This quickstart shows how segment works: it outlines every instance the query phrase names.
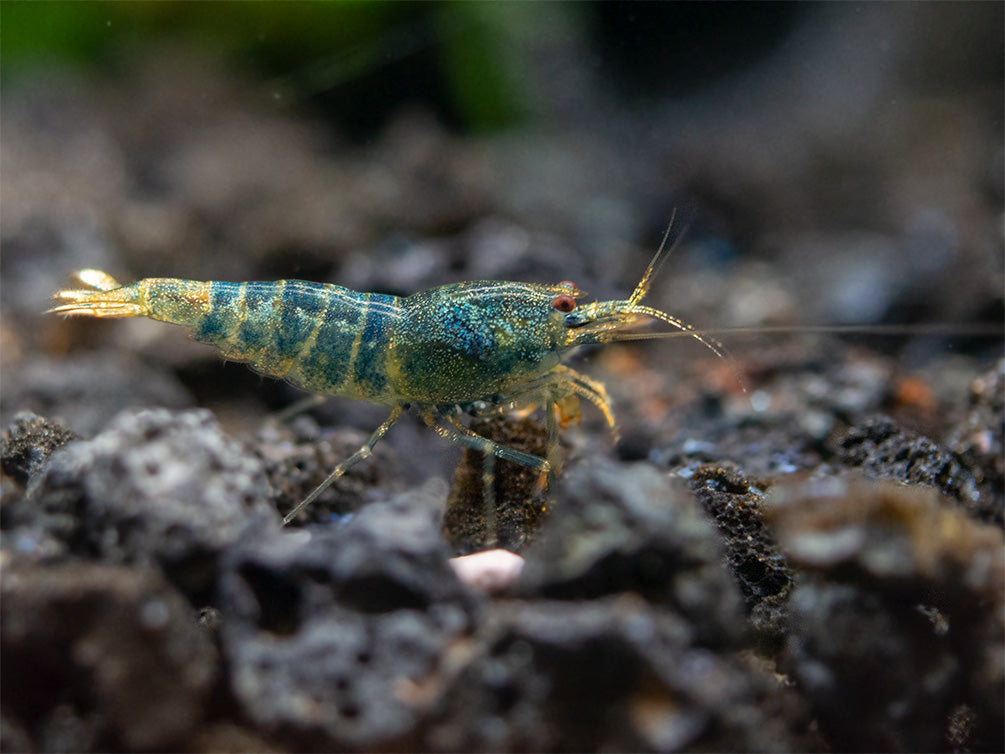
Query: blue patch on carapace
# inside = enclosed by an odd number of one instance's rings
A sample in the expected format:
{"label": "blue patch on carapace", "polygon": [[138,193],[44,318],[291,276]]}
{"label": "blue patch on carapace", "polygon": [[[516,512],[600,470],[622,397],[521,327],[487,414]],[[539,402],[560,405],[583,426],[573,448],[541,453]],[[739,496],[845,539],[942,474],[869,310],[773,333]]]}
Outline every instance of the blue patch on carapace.
{"label": "blue patch on carapace", "polygon": [[491,307],[484,307],[477,309],[469,305],[446,305],[443,310],[441,326],[455,349],[465,354],[476,358],[495,351],[496,345],[491,333],[491,328],[485,326],[492,316]]}

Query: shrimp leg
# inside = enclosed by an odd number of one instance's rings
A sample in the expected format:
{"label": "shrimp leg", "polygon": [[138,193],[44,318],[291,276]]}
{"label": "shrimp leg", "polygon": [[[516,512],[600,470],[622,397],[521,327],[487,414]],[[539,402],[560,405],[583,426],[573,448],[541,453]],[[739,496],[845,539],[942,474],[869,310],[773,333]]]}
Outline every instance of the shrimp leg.
{"label": "shrimp leg", "polygon": [[456,417],[446,415],[435,409],[421,411],[421,416],[424,422],[439,435],[450,442],[481,452],[484,458],[483,475],[483,502],[485,509],[485,528],[489,536],[495,538],[497,534],[496,509],[494,490],[494,458],[498,457],[525,466],[538,469],[543,477],[551,471],[551,464],[546,459],[511,448],[479,435],[460,422]]}
{"label": "shrimp leg", "polygon": [[284,517],[284,525],[289,524],[301,510],[311,503],[338,478],[354,465],[370,456],[375,445],[397,421],[405,409],[401,403],[394,407],[386,420],[373,432],[365,443],[351,456],[336,467],[326,479]]}
{"label": "shrimp leg", "polygon": [[327,401],[329,396],[321,394],[315,394],[296,401],[274,414],[271,418],[276,425],[282,425],[316,407],[321,405]]}

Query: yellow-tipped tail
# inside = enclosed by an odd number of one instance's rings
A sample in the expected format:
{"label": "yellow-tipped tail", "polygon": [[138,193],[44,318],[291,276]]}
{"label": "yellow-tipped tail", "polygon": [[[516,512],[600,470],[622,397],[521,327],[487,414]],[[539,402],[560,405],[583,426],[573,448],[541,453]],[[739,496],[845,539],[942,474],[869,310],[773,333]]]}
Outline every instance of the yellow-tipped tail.
{"label": "yellow-tipped tail", "polygon": [[134,285],[123,286],[107,273],[93,269],[85,269],[72,274],[71,279],[86,288],[60,290],[54,295],[54,300],[63,303],[50,309],[46,312],[72,316],[113,317],[132,317],[147,316],[149,309],[138,287]]}

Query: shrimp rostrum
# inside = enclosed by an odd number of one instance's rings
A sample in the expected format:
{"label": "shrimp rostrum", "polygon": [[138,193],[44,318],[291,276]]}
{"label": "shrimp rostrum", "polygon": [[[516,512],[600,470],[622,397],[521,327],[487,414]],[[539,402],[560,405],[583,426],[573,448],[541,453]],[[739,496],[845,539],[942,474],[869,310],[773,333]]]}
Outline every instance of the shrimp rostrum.
{"label": "shrimp rostrum", "polygon": [[[306,498],[284,517],[286,524],[350,467],[369,456],[374,446],[411,405],[439,436],[484,454],[485,500],[488,531],[494,531],[494,503],[491,490],[494,458],[501,458],[538,470],[542,483],[552,474],[559,423],[570,400],[582,397],[594,404],[614,430],[614,420],[604,386],[561,363],[576,346],[616,341],[628,335],[632,326],[648,320],[660,320],[718,350],[691,327],[668,314],[641,303],[661,262],[665,259],[665,241],[629,299],[580,303],[585,294],[569,281],[548,285],[498,281],[476,281],[440,286],[405,297],[357,292],[336,285],[292,280],[238,283],[149,278],[124,286],[102,271],[85,268],[74,275],[81,288],[58,291],[52,314],[99,317],[146,317],[187,327],[194,339],[214,345],[227,359],[245,362],[263,374],[287,380],[308,392],[366,401],[390,408],[390,415],[355,453],[343,462]],[[547,457],[533,456],[477,435],[458,419],[462,411],[484,408],[503,409],[518,406],[543,406],[548,426]]]}

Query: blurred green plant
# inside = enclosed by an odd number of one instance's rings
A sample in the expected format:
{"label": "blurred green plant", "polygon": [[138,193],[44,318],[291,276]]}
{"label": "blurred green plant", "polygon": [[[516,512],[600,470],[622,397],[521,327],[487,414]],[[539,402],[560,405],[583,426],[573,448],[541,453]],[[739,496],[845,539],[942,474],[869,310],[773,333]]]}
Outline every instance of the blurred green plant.
{"label": "blurred green plant", "polygon": [[34,67],[60,63],[115,76],[138,52],[164,40],[181,40],[218,52],[235,64],[254,68],[275,85],[273,92],[289,104],[311,104],[334,110],[336,117],[361,106],[375,110],[367,125],[409,100],[428,103],[449,122],[464,129],[484,131],[512,125],[532,111],[534,85],[525,65],[526,41],[540,36],[542,28],[563,32],[573,28],[574,6],[542,6],[528,3],[400,2],[132,2],[85,2],[4,0],[0,5],[0,70],[5,82]]}

